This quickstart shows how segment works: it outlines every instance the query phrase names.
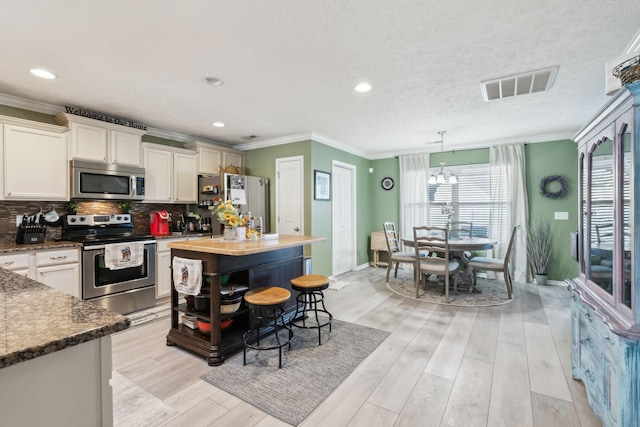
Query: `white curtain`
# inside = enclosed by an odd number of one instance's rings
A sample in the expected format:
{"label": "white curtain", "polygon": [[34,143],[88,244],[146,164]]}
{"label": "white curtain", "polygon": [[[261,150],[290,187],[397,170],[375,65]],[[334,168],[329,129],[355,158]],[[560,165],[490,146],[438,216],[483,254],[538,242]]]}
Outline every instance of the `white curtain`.
{"label": "white curtain", "polygon": [[413,226],[428,225],[428,192],[427,175],[429,167],[429,153],[399,156],[400,186],[400,224],[397,226],[401,237],[413,237]]}
{"label": "white curtain", "polygon": [[[490,219],[490,237],[500,242],[494,249],[494,256],[500,258],[505,256],[513,227],[520,224],[520,228],[512,252],[513,280],[523,282],[528,281],[527,273],[526,236],[528,217],[528,208],[525,175],[525,155],[524,144],[490,147],[490,193],[492,201]],[[506,205],[507,209],[500,208]]]}

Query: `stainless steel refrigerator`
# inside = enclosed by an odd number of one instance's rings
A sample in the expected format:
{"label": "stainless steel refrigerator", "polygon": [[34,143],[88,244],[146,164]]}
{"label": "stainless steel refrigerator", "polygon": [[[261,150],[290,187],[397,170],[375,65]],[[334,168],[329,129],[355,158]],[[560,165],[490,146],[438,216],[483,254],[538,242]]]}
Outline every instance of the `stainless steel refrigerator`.
{"label": "stainless steel refrigerator", "polygon": [[[199,187],[202,188],[216,185],[217,187],[215,195],[211,195],[211,199],[215,196],[225,200],[232,200],[233,204],[237,207],[239,211],[246,213],[250,212],[252,217],[263,217],[263,233],[270,233],[269,192],[269,179],[264,177],[232,174],[224,174],[220,176],[201,176],[199,180]],[[215,230],[219,229],[220,225],[215,216],[212,216],[213,228]],[[202,205],[203,201],[198,202]]]}

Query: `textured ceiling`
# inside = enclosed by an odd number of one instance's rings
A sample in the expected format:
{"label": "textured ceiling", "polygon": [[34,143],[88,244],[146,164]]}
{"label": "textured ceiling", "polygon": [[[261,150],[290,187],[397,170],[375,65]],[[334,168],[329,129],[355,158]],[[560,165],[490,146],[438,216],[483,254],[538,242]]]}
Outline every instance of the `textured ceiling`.
{"label": "textured ceiling", "polygon": [[[547,0],[535,1],[455,0],[444,2],[417,0],[316,0],[168,1],[164,0],[106,1],[58,0],[0,1],[0,59],[0,93],[59,106],[73,106],[142,123],[150,127],[232,145],[248,143],[244,136],[257,135],[251,144],[312,132],[317,139],[372,159],[412,152],[437,150],[438,130],[446,130],[445,150],[510,142],[531,142],[572,137],[606,102],[604,63],[621,54],[637,32],[640,21],[640,3],[636,0]],[[558,72],[551,91],[484,103],[480,81],[558,65]],[[45,67],[60,77],[48,82],[31,76],[29,68]],[[373,90],[363,95],[352,90],[361,81],[371,82]],[[203,77],[216,77],[225,81],[223,86],[206,86]],[[227,123],[225,128],[212,128],[213,120]]]}

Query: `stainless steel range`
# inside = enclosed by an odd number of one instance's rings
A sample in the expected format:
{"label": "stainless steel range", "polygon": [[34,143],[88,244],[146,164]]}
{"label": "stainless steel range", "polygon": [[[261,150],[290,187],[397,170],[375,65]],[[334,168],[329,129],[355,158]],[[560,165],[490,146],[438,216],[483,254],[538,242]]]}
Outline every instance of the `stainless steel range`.
{"label": "stainless steel range", "polygon": [[[155,268],[156,242],[152,235],[140,236],[134,235],[134,224],[130,214],[95,214],[93,215],[67,215],[64,219],[62,231],[63,240],[82,242],[82,298],[93,302],[113,311],[123,314],[155,306]],[[133,251],[134,259],[131,266],[114,267],[111,258],[106,257],[105,253],[110,254],[116,249],[130,257]],[[139,265],[134,261],[137,253]]]}

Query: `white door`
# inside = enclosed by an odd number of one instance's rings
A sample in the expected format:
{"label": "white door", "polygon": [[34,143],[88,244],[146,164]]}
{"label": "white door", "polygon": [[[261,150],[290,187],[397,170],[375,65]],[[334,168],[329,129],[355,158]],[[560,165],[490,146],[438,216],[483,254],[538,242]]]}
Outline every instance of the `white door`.
{"label": "white door", "polygon": [[276,232],[285,235],[304,235],[303,220],[304,182],[303,172],[304,160],[304,156],[296,156],[286,158],[276,159]]}
{"label": "white door", "polygon": [[332,168],[332,239],[333,276],[356,269],[355,219],[355,202],[356,198],[355,189],[355,166],[340,162],[334,161]]}

